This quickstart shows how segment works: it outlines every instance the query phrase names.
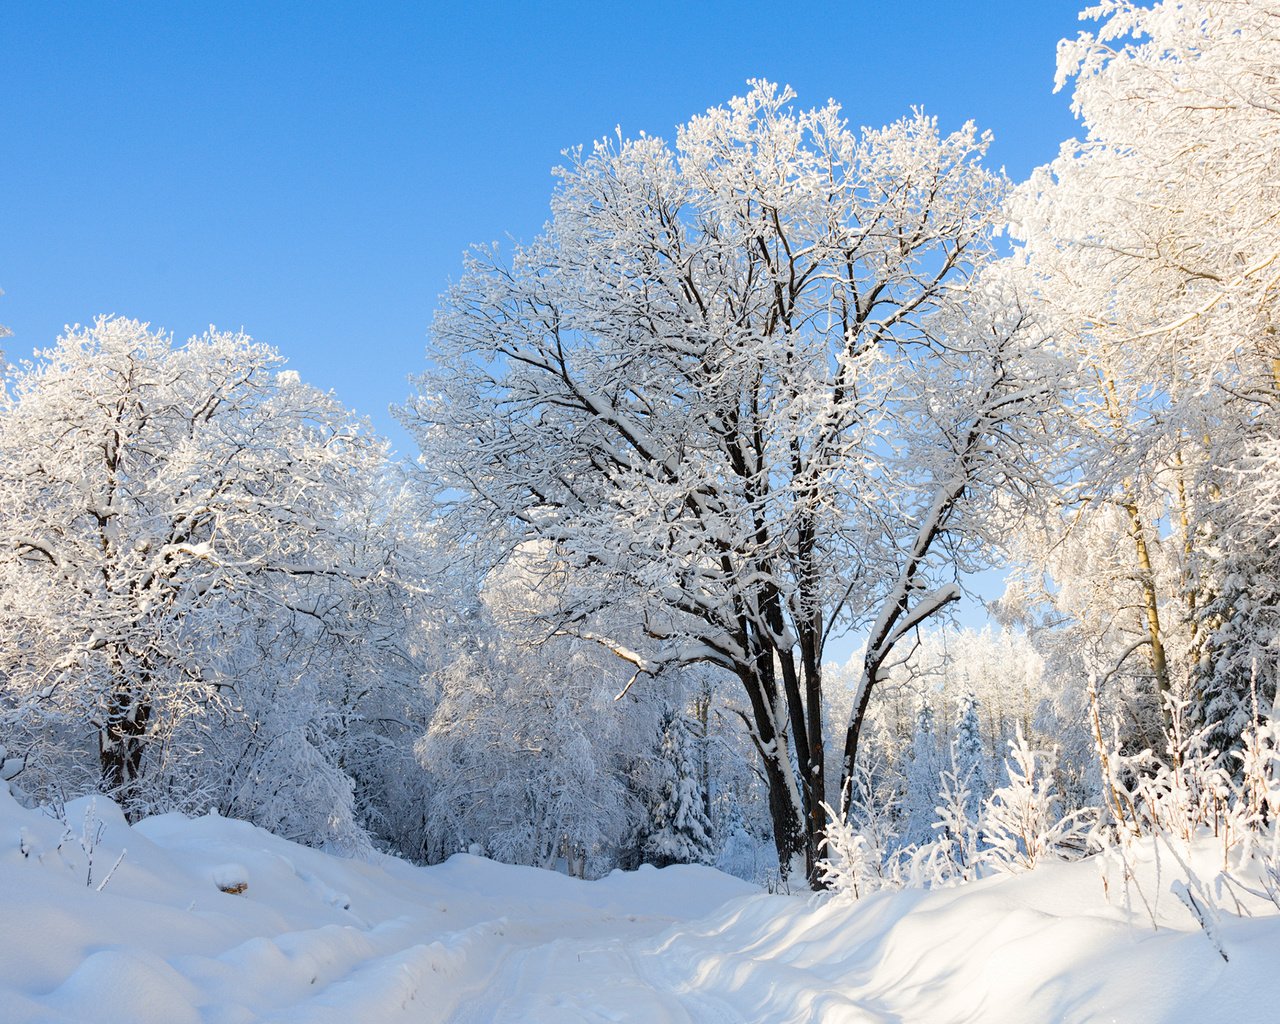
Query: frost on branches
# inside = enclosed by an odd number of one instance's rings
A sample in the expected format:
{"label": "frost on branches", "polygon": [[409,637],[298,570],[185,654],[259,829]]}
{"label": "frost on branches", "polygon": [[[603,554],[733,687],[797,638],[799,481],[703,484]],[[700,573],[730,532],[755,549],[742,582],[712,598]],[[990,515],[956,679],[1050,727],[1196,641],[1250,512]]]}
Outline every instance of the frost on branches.
{"label": "frost on branches", "polygon": [[829,776],[822,725],[822,657],[832,635],[862,628],[870,637],[850,720],[840,722],[838,788],[847,791],[870,696],[901,639],[959,597],[956,572],[977,568],[989,556],[992,525],[1033,470],[1032,453],[1052,377],[1013,291],[982,276],[1003,179],[979,165],[988,141],[969,124],[948,135],[920,112],[880,130],[850,131],[835,105],[800,112],[789,91],[758,81],[747,95],[690,120],[671,145],[657,138],[611,139],[568,155],[544,236],[504,258],[493,248],[476,249],[433,322],[431,370],[404,411],[457,535],[483,538],[494,563],[533,539],[550,545],[570,573],[547,627],[599,642],[643,676],[695,661],[714,664],[737,676],[747,700],[746,720],[764,768],[779,864],[813,876]]}

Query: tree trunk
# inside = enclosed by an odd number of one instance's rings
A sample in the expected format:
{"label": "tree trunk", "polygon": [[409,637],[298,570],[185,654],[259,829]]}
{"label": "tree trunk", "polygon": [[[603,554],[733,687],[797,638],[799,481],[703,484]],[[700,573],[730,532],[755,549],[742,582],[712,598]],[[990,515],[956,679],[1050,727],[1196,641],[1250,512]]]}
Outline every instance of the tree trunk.
{"label": "tree trunk", "polygon": [[873,665],[864,662],[863,676],[858,693],[858,699],[846,734],[841,769],[840,812],[841,818],[847,820],[852,802],[854,775],[860,735],[863,727],[876,672],[879,670],[879,665]]}
{"label": "tree trunk", "polygon": [[821,622],[804,632],[801,644],[804,673],[808,736],[809,762],[805,769],[804,786],[807,808],[806,861],[808,879],[814,889],[826,888],[817,877],[817,862],[821,855],[821,847],[827,824],[827,816],[824,806],[826,799],[826,779],[822,716],[822,681],[820,655],[817,639],[821,634]]}
{"label": "tree trunk", "polygon": [[764,769],[775,845],[781,877],[791,883],[800,858],[804,858],[805,879],[811,880],[814,845],[806,830],[798,783],[793,770],[785,737],[775,723],[777,711],[777,686],[770,670],[771,656],[768,664],[760,658],[754,666],[741,666],[738,673],[747,692],[752,708],[752,730]]}
{"label": "tree trunk", "polygon": [[101,779],[100,786],[103,792],[111,796],[119,802],[127,820],[136,821],[140,815],[140,810],[136,805],[136,787],[145,750],[145,738],[151,714],[151,705],[129,689],[120,689],[113,693],[105,725],[99,732]]}
{"label": "tree trunk", "polygon": [[1149,641],[1149,658],[1161,706],[1162,721],[1167,734],[1172,734],[1173,724],[1168,700],[1171,694],[1171,687],[1159,615],[1159,605],[1155,585],[1155,575],[1148,547],[1143,523],[1138,507],[1132,499],[1122,505],[1129,517],[1140,576],[1143,604],[1143,618]]}
{"label": "tree trunk", "polygon": [[806,883],[812,884],[813,845],[806,834],[799,814],[791,795],[794,786],[789,785],[790,763],[781,764],[775,754],[765,756],[764,761],[769,793],[769,804],[780,876],[790,885],[798,882],[794,875],[799,867],[799,858],[803,856]]}

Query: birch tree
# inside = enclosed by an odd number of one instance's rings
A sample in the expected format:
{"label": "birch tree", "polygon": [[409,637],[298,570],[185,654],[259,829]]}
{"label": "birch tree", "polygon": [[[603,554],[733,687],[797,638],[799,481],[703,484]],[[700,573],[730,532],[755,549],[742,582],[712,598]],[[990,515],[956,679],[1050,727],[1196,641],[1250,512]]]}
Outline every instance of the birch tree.
{"label": "birch tree", "polygon": [[1247,690],[1251,659],[1259,662],[1268,691],[1280,624],[1271,612],[1277,568],[1261,553],[1275,549],[1275,462],[1269,453],[1280,401],[1280,346],[1277,342],[1276,289],[1280,274],[1277,168],[1280,164],[1280,6],[1272,0],[1169,0],[1145,8],[1124,0],[1106,0],[1085,12],[1099,25],[1059,48],[1059,87],[1074,79],[1073,106],[1086,131],[1020,189],[1010,210],[1040,312],[1085,370],[1077,395],[1079,433],[1089,465],[1074,518],[1105,524],[1108,504],[1118,511],[1129,550],[1122,587],[1137,587],[1139,599],[1127,617],[1143,644],[1157,702],[1189,677],[1218,714],[1235,715],[1235,734],[1243,724],[1226,691],[1233,691],[1238,705]]}
{"label": "birch tree", "polygon": [[[883,129],[851,131],[835,105],[797,112],[791,91],[756,81],[747,95],[690,120],[670,145],[657,137],[611,138],[566,155],[545,233],[505,258],[494,246],[475,249],[433,321],[430,370],[403,411],[455,529],[509,551],[533,539],[549,544],[569,570],[557,594],[554,629],[598,641],[632,664],[636,678],[699,660],[719,665],[739,678],[750,706],[745,720],[767,776],[777,852],[783,872],[814,877],[827,777],[822,730],[822,656],[831,637],[854,628],[871,634],[838,772],[847,791],[869,698],[902,639],[961,596],[956,574],[982,562],[979,534],[1001,508],[992,493],[1025,473],[1020,447],[1047,392],[1026,319],[1006,294],[965,305],[990,254],[989,234],[1005,181],[980,165],[988,140],[969,124],[949,134],[919,111]],[[598,614],[608,607],[612,630],[598,629]]]}

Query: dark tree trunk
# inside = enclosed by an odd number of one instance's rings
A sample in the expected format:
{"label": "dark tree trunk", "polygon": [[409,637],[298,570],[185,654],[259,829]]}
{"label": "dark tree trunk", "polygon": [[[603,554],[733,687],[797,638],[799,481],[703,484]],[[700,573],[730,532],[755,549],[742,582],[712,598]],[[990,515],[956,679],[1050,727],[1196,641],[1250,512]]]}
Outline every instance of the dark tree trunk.
{"label": "dark tree trunk", "polygon": [[853,797],[854,771],[856,763],[859,741],[875,679],[874,673],[879,671],[879,665],[865,664],[860,696],[854,711],[846,734],[841,769],[840,815],[847,820]]}
{"label": "dark tree trunk", "polygon": [[789,878],[796,855],[803,854],[808,868],[811,852],[802,818],[791,795],[793,791],[792,768],[774,724],[773,709],[776,705],[776,682],[772,673],[772,655],[767,659],[758,659],[755,665],[741,668],[738,674],[747,692],[752,708],[752,726],[765,774],[775,846],[778,858],[780,875],[791,883],[796,880]]}
{"label": "dark tree trunk", "polygon": [[117,690],[112,697],[105,726],[99,732],[101,779],[100,786],[103,792],[111,796],[119,802],[128,821],[135,821],[140,815],[136,806],[137,788],[145,746],[145,738],[151,715],[151,704],[128,690]]}
{"label": "dark tree trunk", "polygon": [[765,757],[765,767],[769,793],[769,803],[780,874],[790,885],[796,885],[799,880],[791,877],[793,865],[798,854],[803,854],[805,858],[806,882],[812,877],[812,845],[804,830],[802,822],[790,797],[785,773],[791,770],[789,765],[782,767],[776,757]]}
{"label": "dark tree trunk", "polygon": [[820,629],[806,630],[801,639],[802,658],[804,670],[806,707],[810,757],[803,779],[807,802],[807,842],[806,857],[808,877],[813,889],[825,888],[818,878],[816,864],[822,853],[821,847],[827,824],[827,815],[823,805],[826,798],[826,776],[822,716],[822,678],[817,639]]}

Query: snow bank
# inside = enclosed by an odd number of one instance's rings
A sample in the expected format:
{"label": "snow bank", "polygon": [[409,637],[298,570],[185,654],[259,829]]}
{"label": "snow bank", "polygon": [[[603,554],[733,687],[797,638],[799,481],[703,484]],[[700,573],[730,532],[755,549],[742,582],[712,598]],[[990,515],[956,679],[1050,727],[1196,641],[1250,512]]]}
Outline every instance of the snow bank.
{"label": "snow bank", "polygon": [[[756,1019],[781,1022],[882,1020],[1015,1022],[1084,1021],[1161,1022],[1273,1019],[1280,997],[1280,983],[1273,966],[1280,951],[1280,918],[1236,919],[1223,931],[1231,962],[1224,963],[1214,946],[1166,891],[1157,914],[1158,931],[1143,916],[1106,902],[1097,863],[1051,864],[1023,876],[1004,876],[949,890],[881,892],[857,903],[757,899],[738,903],[652,945],[653,958],[665,965],[664,984],[696,991],[744,1011],[755,1005]],[[1139,876],[1156,892],[1154,864],[1140,865]]]}
{"label": "snow bank", "polygon": [[1124,887],[1113,873],[1108,903],[1097,863],[1054,864],[1024,876],[990,879],[961,889],[881,893],[855,904],[815,897],[772,897],[708,868],[682,867],[614,874],[594,883],[464,855],[427,870],[385,857],[353,862],[294,845],[239,821],[166,815],[129,828],[109,801],[77,801],[59,821],[48,812],[23,809],[0,787],[0,1005],[5,1024],[246,1024],[250,1022],[737,1021],[1149,1021],[1262,1020],[1280,1003],[1280,918],[1226,918],[1222,932],[1228,963],[1172,896],[1154,861],[1137,865],[1160,928],[1124,904]]}

